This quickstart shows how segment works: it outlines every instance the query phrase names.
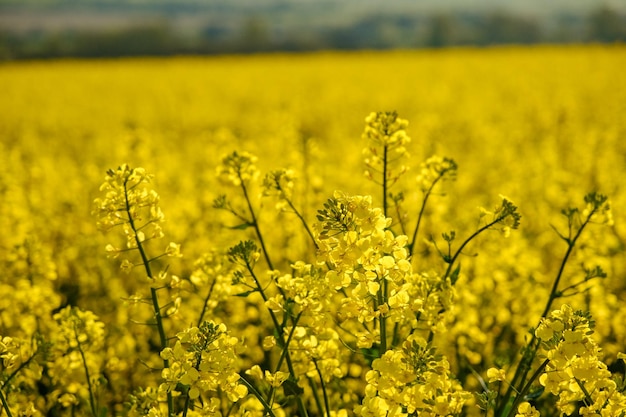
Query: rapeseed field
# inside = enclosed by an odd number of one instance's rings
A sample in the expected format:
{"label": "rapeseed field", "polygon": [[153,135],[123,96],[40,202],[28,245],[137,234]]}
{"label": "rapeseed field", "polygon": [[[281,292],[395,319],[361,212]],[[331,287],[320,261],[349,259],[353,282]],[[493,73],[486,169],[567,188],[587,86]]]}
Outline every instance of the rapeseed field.
{"label": "rapeseed field", "polygon": [[0,266],[0,396],[2,413],[12,416],[496,416],[626,416],[626,312],[625,215],[626,131],[626,52],[618,46],[557,46],[403,51],[15,62],[0,65]]}

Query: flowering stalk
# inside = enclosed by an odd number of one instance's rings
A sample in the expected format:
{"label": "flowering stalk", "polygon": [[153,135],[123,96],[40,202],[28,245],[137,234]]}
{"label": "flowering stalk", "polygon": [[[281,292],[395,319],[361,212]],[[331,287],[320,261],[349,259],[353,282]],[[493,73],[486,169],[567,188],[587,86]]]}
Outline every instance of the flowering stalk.
{"label": "flowering stalk", "polygon": [[[501,205],[496,208],[492,215],[493,219],[470,235],[458,248],[454,255],[450,256],[450,254],[444,256],[444,260],[449,264],[444,275],[444,279],[450,277],[454,265],[456,260],[466,246],[468,244],[475,238],[483,232],[494,227],[495,226],[500,225],[502,231],[506,234],[512,229],[518,229],[521,217],[517,211],[517,207],[509,200],[505,197],[502,197]],[[454,234],[451,234],[452,239],[445,239],[450,242],[453,238]]]}
{"label": "flowering stalk", "polygon": [[[275,170],[268,173],[265,177],[263,182],[264,188],[263,194],[267,196],[272,195],[276,195],[282,202],[286,203],[291,210],[298,218],[302,224],[307,234],[311,240],[316,250],[318,250],[319,246],[311,230],[303,216],[295,206],[292,200],[294,177],[293,171],[284,169],[282,170]],[[282,209],[282,203],[276,206]]]}
{"label": "flowering stalk", "polygon": [[[128,220],[136,245],[141,257],[142,263],[145,269],[147,277],[152,281],[154,278],[150,265],[150,261],[147,256],[141,239],[131,211],[132,207],[129,198],[128,186],[129,176],[124,181],[124,193]],[[167,338],[165,332],[160,304],[156,288],[152,287],[150,289],[152,305],[156,323],[157,330],[159,335],[161,350],[167,348]],[[171,392],[167,393],[168,416],[173,416],[173,398]],[[163,358],[163,368],[169,368],[169,361]]]}
{"label": "flowering stalk", "polygon": [[84,351],[81,345],[79,336],[78,331],[76,327],[74,327],[74,334],[76,338],[77,348],[81,358],[85,372],[85,376],[87,381],[89,394],[90,398],[89,399],[91,410],[93,417],[98,417],[96,401],[95,396],[94,389],[91,382],[91,378]]}
{"label": "flowering stalk", "polygon": [[[577,241],[585,228],[592,220],[600,210],[602,216],[605,217],[607,222],[611,223],[610,208],[608,201],[608,197],[601,194],[593,193],[585,195],[584,200],[587,205],[585,218],[581,224],[578,217],[579,215],[578,209],[571,209],[562,211],[568,219],[568,236],[559,235],[568,245],[567,249],[554,282],[547,302],[541,317],[546,317],[549,312],[554,300],[560,297],[560,293],[558,290],[559,284],[566,264],[572,252]],[[575,224],[580,222],[578,229],[574,232]]]}
{"label": "flowering stalk", "polygon": [[259,173],[255,165],[257,158],[253,155],[246,152],[242,153],[234,152],[222,158],[222,164],[218,169],[218,174],[223,181],[239,187],[243,194],[249,216],[249,218],[238,213],[223,196],[214,201],[214,208],[226,209],[245,222],[239,227],[253,227],[262,249],[263,254],[269,269],[273,270],[274,268],[265,244],[259,225],[257,217],[250,198],[247,184],[258,177]]}
{"label": "flowering stalk", "polygon": [[410,241],[408,245],[409,256],[412,257],[415,247],[418,233],[428,200],[438,182],[446,178],[455,179],[457,168],[456,162],[451,159],[434,156],[430,158],[422,164],[421,171],[417,178],[423,193],[423,200],[417,218],[417,222]]}
{"label": "flowering stalk", "polygon": [[[108,170],[104,183],[100,189],[106,192],[104,198],[99,198],[95,200],[96,207],[94,211],[99,217],[99,225],[104,231],[122,225],[127,239],[127,249],[119,249],[110,244],[106,248],[112,257],[117,257],[120,253],[135,249],[139,252],[141,261],[148,279],[151,284],[150,292],[152,306],[159,338],[161,350],[167,348],[168,344],[163,321],[162,309],[157,292],[158,286],[157,282],[165,277],[166,273],[155,276],[151,267],[151,262],[164,256],[181,256],[178,244],[170,243],[163,254],[153,258],[148,257],[144,244],[150,240],[161,238],[163,234],[160,224],[163,220],[164,216],[158,204],[159,196],[154,190],[148,189],[147,185],[153,178],[142,168],[131,169],[128,165],[122,165],[116,170]],[[167,396],[168,416],[174,416],[172,393],[168,391]],[[125,259],[122,263],[122,269],[129,270],[136,265]],[[169,362],[167,358],[163,358],[163,369],[169,368]]]}
{"label": "flowering stalk", "polygon": [[[362,136],[370,142],[363,152],[367,169],[365,173],[366,177],[382,186],[382,199],[383,213],[386,217],[388,213],[388,194],[389,190],[407,170],[407,166],[399,165],[397,173],[391,169],[391,164],[403,157],[408,157],[408,152],[404,146],[411,141],[405,130],[409,121],[399,118],[397,112],[373,112],[365,118],[366,126]],[[374,179],[374,173],[380,174],[380,179]]]}
{"label": "flowering stalk", "polygon": [[[256,246],[252,241],[239,242],[240,243],[228,251],[229,258],[233,263],[242,265],[246,269],[255,284],[251,286],[254,292],[259,292],[266,306],[270,301],[254,270],[254,266],[260,255]],[[286,340],[282,344],[282,353],[277,365],[277,372],[282,365],[282,361],[286,360],[287,366],[291,377],[296,381],[297,377],[288,348],[300,316],[291,317],[293,323],[291,331]],[[280,323],[275,313],[271,308],[267,308],[276,332],[279,337],[283,337],[284,331],[284,325]],[[305,411],[304,403],[299,395],[296,401],[301,412]],[[272,398],[275,391],[275,387],[271,388],[269,396],[270,400],[269,405],[272,405]],[[236,277],[240,283],[243,277],[240,273]]]}
{"label": "flowering stalk", "polygon": [[[562,260],[540,319],[546,318],[554,301],[562,295],[558,288],[567,262],[577,242],[586,226],[596,220],[606,223],[611,225],[612,219],[608,198],[604,195],[593,192],[584,197],[586,207],[583,213],[584,218],[581,219],[579,210],[575,208],[564,209],[561,213],[567,217],[568,225],[568,232],[566,237],[554,229],[557,233],[567,244],[567,249]],[[540,344],[535,332],[533,332],[531,339],[525,349],[522,357],[511,382],[497,409],[496,416],[508,409],[509,411],[504,415],[511,416],[523,398],[519,392],[530,386],[538,376],[537,371],[526,381],[527,376],[531,369],[532,364],[537,354]],[[511,408],[507,407],[513,392],[518,392]]]}

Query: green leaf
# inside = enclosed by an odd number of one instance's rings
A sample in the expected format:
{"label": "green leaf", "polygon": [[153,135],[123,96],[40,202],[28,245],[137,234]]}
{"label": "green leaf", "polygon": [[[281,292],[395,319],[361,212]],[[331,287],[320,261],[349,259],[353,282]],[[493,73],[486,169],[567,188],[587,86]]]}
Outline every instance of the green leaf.
{"label": "green leaf", "polygon": [[451,284],[454,285],[458,281],[459,277],[460,270],[461,266],[459,263],[457,266],[451,274],[450,276]]}
{"label": "green leaf", "polygon": [[258,289],[253,289],[248,291],[247,291],[236,294],[234,294],[234,296],[239,297],[244,297],[244,298],[255,292],[258,292]]}
{"label": "green leaf", "polygon": [[285,393],[285,395],[293,395],[298,396],[303,394],[304,390],[298,385],[296,380],[290,377],[290,378],[286,380],[283,384],[283,388]]}
{"label": "green leaf", "polygon": [[255,224],[248,222],[246,222],[239,225],[227,227],[230,229],[235,230],[244,230],[250,227],[253,227],[254,225]]}

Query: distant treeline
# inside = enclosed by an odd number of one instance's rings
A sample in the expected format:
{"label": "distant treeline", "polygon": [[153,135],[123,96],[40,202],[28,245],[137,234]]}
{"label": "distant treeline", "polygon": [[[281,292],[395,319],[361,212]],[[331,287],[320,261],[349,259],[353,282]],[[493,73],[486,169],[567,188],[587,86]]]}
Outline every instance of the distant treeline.
{"label": "distant treeline", "polygon": [[609,43],[626,41],[626,16],[604,6],[584,16],[563,14],[547,22],[503,12],[483,14],[438,14],[426,16],[372,16],[342,27],[293,30],[277,34],[266,19],[252,16],[236,27],[210,24],[193,34],[183,33],[166,19],[112,30],[72,30],[12,32],[0,30],[0,59],[23,59],[69,57],[105,57],[147,55],[250,53],[276,51],[306,51],[328,49],[375,49],[437,47],[473,45],[604,42]]}

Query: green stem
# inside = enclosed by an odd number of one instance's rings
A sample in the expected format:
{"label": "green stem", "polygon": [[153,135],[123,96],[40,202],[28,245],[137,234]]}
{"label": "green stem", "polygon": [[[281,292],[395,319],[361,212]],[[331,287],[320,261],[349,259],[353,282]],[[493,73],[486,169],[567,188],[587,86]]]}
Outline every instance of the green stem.
{"label": "green stem", "polygon": [[514,415],[520,403],[524,400],[530,389],[533,383],[539,376],[543,371],[547,365],[550,361],[549,359],[545,359],[542,363],[533,374],[526,384],[524,386],[520,393],[517,395],[513,404],[507,415],[507,417]]}
{"label": "green stem", "polygon": [[[252,265],[246,260],[246,267],[254,281],[257,288],[264,302],[267,304],[268,298],[255,273],[254,273]],[[267,308],[275,328],[277,332],[282,335],[282,327],[279,322],[273,310]]]}
{"label": "green stem", "polygon": [[259,391],[249,382],[243,377],[239,378],[242,382],[248,389],[259,401],[263,406],[267,413],[270,417],[276,417],[271,407],[263,397]]}
{"label": "green stem", "polygon": [[329,401],[326,389],[326,387],[321,370],[316,359],[312,357],[312,360],[314,364],[320,380],[320,382],[322,389],[325,406],[326,412],[326,417],[330,417],[330,408]]}
{"label": "green stem", "polygon": [[89,394],[90,398],[90,405],[93,417],[97,417],[97,410],[94,392],[93,393],[93,388],[91,383],[91,379],[86,359],[84,352],[79,341],[78,333],[74,325],[74,332],[76,340],[78,346],[77,348],[80,354],[82,360],[88,387]]}
{"label": "green stem", "polygon": [[324,412],[324,407],[319,397],[319,395],[316,384],[312,377],[308,376],[306,376],[308,382],[311,389],[311,393],[313,397],[315,403],[318,410],[318,414],[321,416]]}
{"label": "green stem", "polygon": [[314,245],[316,250],[318,250],[319,246],[312,232],[308,226],[304,218],[295,207],[291,201],[292,200],[286,199],[285,199],[290,207],[299,219],[303,225],[307,233],[311,239]]}
{"label": "green stem", "polygon": [[595,212],[595,210],[590,213],[586,219],[581,225],[573,239],[567,239],[568,248],[561,263],[557,276],[552,286],[548,301],[544,310],[541,316],[542,318],[546,317],[550,311],[551,306],[554,300],[558,298],[558,286],[562,277],[565,266],[573,250],[575,245],[583,230],[589,222],[592,216]]}
{"label": "green stem", "polygon": [[277,363],[276,367],[276,371],[279,371],[282,365],[282,363],[285,359],[288,353],[288,348],[289,344],[291,341],[295,332],[297,324],[303,313],[304,312],[300,312],[295,318],[293,321],[293,324],[287,339],[285,342],[285,346]]}
{"label": "green stem", "polygon": [[3,409],[6,410],[7,414],[8,417],[13,417],[3,391],[2,392],[2,387],[0,387],[0,400],[2,403]]}
{"label": "green stem", "polygon": [[[150,280],[154,279],[153,274],[151,270],[149,258],[147,256],[142,243],[138,236],[136,226],[131,211],[131,206],[128,197],[127,178],[124,183],[125,207],[128,217],[130,226],[134,234],[135,241],[139,252],[147,275]],[[167,339],[164,328],[163,320],[159,304],[157,292],[155,288],[151,287],[151,298],[157,327],[160,340],[161,350],[165,349],[167,346]],[[173,395],[168,391],[167,395],[168,417],[173,417],[174,413],[173,406]],[[169,368],[169,360],[163,359],[164,368]]]}
{"label": "green stem", "polygon": [[591,407],[594,403],[594,401],[591,396],[590,394],[582,382],[578,378],[574,377],[574,379],[581,390],[584,393],[587,407]]}
{"label": "green stem", "polygon": [[[592,216],[596,211],[595,209],[590,212],[585,220],[576,232],[573,238],[571,238],[571,224],[569,237],[563,239],[567,241],[568,247],[560,265],[559,270],[552,286],[547,303],[542,313],[541,318],[545,318],[549,314],[552,304],[559,296],[558,287],[564,271],[565,266],[583,230],[590,221]],[[511,396],[515,387],[523,385],[527,375],[530,369],[538,348],[537,338],[534,332],[528,346],[528,348],[531,353],[523,356],[517,368],[513,379],[506,392],[500,407],[500,410],[505,407]]]}
{"label": "green stem", "polygon": [[[293,365],[288,349],[288,344],[296,324],[302,313],[300,313],[294,320],[292,331],[289,336],[282,354],[280,362],[282,364],[283,356],[287,363],[288,369],[291,376],[294,380],[297,380],[296,374]],[[253,270],[252,266],[246,261],[246,266],[254,281],[264,302],[267,302],[268,298]],[[268,310],[277,333],[282,338],[283,336],[283,326],[278,321],[273,311],[268,308]],[[302,417],[307,415],[302,398],[298,395],[297,401]]]}
{"label": "green stem", "polygon": [[200,315],[196,326],[199,327],[202,323],[205,314],[207,309],[208,303],[212,294],[214,288],[216,284],[217,279],[214,279],[210,286],[209,291],[204,301],[202,310]]}
{"label": "green stem", "polygon": [[257,237],[262,248],[265,259],[269,269],[274,270],[273,265],[271,261],[262,236],[257,219],[252,206],[245,183],[239,172],[239,177],[242,189],[246,203],[252,219],[252,224],[255,230]]}
{"label": "green stem", "polygon": [[38,350],[30,357],[11,373],[8,378],[4,381],[3,385],[6,386],[14,377],[34,359],[39,352],[39,347]]}
{"label": "green stem", "polygon": [[415,247],[417,237],[418,233],[428,200],[431,194],[434,187],[437,183],[441,177],[437,177],[429,188],[426,192],[419,212],[415,229],[414,229],[412,237],[408,247],[409,249],[409,258],[413,255]]}
{"label": "green stem", "polygon": [[457,258],[459,256],[466,245],[480,234],[494,225],[500,222],[510,214],[507,213],[497,218],[491,222],[480,228],[476,231],[464,241],[453,256],[449,261],[448,267],[443,277],[444,280],[448,277]]}
{"label": "green stem", "polygon": [[[381,348],[380,355],[384,354],[387,350],[387,320],[386,315],[381,313],[379,320],[380,330],[380,336]],[[383,277],[383,281],[381,287],[378,292],[378,307],[384,305],[387,301],[388,288],[388,284],[387,280]]]}
{"label": "green stem", "polygon": [[[204,343],[201,348],[199,352],[196,352],[196,361],[194,365],[193,364],[193,368],[199,371],[202,360],[202,352],[206,350],[210,341],[207,339],[205,339]],[[188,394],[189,388],[187,390],[182,416],[185,417],[187,416],[188,410],[191,404],[191,400]]]}
{"label": "green stem", "polygon": [[387,217],[388,206],[387,201],[387,190],[388,186],[387,181],[388,156],[388,145],[385,144],[383,147],[383,177],[382,181],[383,195],[383,208],[384,216]]}

